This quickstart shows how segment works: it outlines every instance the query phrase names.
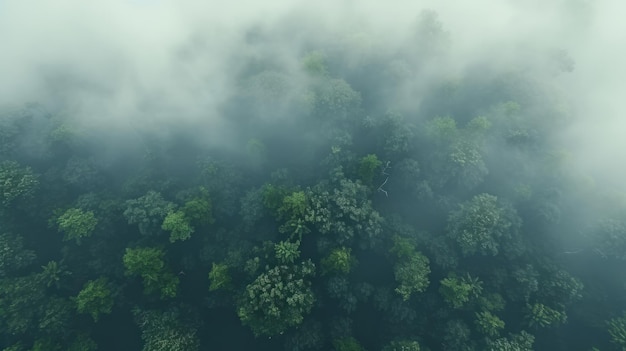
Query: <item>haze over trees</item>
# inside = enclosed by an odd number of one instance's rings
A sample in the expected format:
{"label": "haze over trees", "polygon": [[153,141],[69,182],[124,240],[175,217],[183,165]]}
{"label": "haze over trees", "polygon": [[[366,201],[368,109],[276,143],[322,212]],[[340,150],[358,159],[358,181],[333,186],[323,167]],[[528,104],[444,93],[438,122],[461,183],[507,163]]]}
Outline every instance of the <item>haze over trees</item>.
{"label": "haze over trees", "polygon": [[[215,33],[198,28],[163,61],[176,62],[163,80],[146,83],[145,67],[121,65],[107,76],[87,72],[82,79],[79,61],[73,74],[59,66],[38,67],[47,80],[39,101],[0,100],[0,351],[114,350],[286,350],[387,351],[626,350],[626,202],[621,189],[571,162],[577,151],[562,134],[577,123],[575,92],[563,88],[578,64],[559,43],[514,43],[488,55],[464,55],[464,39],[436,10],[411,8],[411,22],[393,37],[375,25],[346,21],[339,30],[329,16],[328,29],[313,14],[297,12],[239,25],[238,30]],[[580,26],[590,5],[583,1],[562,1],[563,16]],[[162,56],[143,63],[159,75]],[[0,10],[15,11],[22,5],[0,2]],[[124,78],[142,91],[137,97]],[[164,14],[164,28],[175,29]],[[155,11],[172,8],[155,3]]]}

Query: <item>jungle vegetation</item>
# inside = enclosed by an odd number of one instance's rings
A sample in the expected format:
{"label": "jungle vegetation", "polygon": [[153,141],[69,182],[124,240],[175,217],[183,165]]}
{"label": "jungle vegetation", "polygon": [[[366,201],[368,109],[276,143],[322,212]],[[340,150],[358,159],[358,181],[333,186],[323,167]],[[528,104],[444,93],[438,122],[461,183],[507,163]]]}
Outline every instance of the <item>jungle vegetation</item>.
{"label": "jungle vegetation", "polygon": [[[401,49],[384,51],[367,50],[352,42],[336,45],[305,40],[293,58],[297,65],[285,66],[266,53],[240,57],[236,91],[219,106],[220,127],[230,142],[212,143],[203,138],[203,127],[172,117],[166,133],[154,133],[133,123],[120,132],[91,128],[66,109],[37,102],[3,106],[0,119],[0,349],[7,351],[46,350],[140,350],[149,351],[240,350],[433,351],[626,350],[626,206],[623,198],[570,167],[567,147],[555,136],[571,122],[567,102],[552,83],[572,69],[559,57],[526,64],[496,65],[480,63],[452,76],[445,71],[446,55],[453,41],[434,11],[424,11]],[[272,34],[252,27],[248,39],[256,45],[272,42]]]}

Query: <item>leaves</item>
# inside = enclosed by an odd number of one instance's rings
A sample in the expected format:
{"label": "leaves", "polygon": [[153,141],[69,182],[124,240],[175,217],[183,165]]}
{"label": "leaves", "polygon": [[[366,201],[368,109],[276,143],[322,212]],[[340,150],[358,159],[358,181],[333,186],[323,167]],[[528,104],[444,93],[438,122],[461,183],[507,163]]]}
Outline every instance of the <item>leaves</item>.
{"label": "leaves", "polygon": [[190,238],[195,229],[190,225],[189,221],[182,210],[168,213],[168,214],[163,221],[161,228],[166,231],[169,231],[170,233],[169,241],[172,243],[178,241],[184,241]]}
{"label": "leaves", "polygon": [[172,298],[177,295],[179,278],[167,270],[163,259],[164,253],[162,249],[154,248],[137,248],[135,249],[127,248],[123,257],[123,262],[126,269],[125,274],[131,276],[136,275],[141,276],[144,284],[144,289],[146,294],[159,293],[162,298]]}
{"label": "leaves", "polygon": [[311,283],[308,279],[315,273],[315,266],[309,260],[298,265],[290,266],[281,265],[274,267],[258,276],[252,283],[247,286],[245,291],[238,302],[238,315],[244,325],[248,325],[256,336],[264,335],[269,336],[284,333],[288,328],[302,324],[305,315],[309,313],[315,300],[313,293],[310,287]]}
{"label": "leaves", "polygon": [[221,289],[226,289],[230,288],[231,282],[231,277],[229,273],[229,269],[227,265],[222,263],[213,263],[212,268],[210,272],[208,278],[209,276],[210,284],[209,291],[213,291]]}
{"label": "leaves", "polygon": [[461,249],[462,253],[466,256],[477,254],[486,255],[497,255],[502,245],[502,241],[510,238],[516,235],[520,224],[520,220],[515,210],[505,205],[500,205],[497,197],[489,194],[481,194],[475,196],[470,200],[460,205],[459,209],[450,214],[448,218],[447,235],[454,240]]}
{"label": "leaves", "polygon": [[97,225],[98,221],[92,211],[86,211],[76,208],[70,208],[57,218],[58,230],[65,233],[63,241],[75,240],[77,244],[81,243],[82,238],[91,236]]}
{"label": "leaves", "polygon": [[102,277],[95,280],[91,280],[86,283],[76,297],[75,296],[76,307],[79,313],[85,313],[90,315],[96,323],[102,314],[109,314],[111,313],[114,302],[108,280],[106,278]]}
{"label": "leaves", "polygon": [[339,247],[332,250],[327,257],[324,257],[321,261],[322,268],[322,272],[325,274],[339,273],[340,274],[348,274],[356,264],[356,260],[352,254],[350,248],[343,247]]}
{"label": "leaves", "polygon": [[0,163],[0,203],[3,207],[8,208],[19,200],[25,200],[31,198],[34,194],[39,185],[39,181],[37,175],[35,175],[30,167],[21,167],[20,164],[14,161],[4,161]]}

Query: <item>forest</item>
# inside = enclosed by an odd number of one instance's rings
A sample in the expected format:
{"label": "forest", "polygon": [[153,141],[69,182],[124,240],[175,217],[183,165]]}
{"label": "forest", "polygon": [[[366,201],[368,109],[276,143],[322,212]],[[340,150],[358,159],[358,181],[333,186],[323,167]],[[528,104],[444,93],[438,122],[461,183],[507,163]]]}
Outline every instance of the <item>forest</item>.
{"label": "forest", "polygon": [[[233,350],[435,351],[626,350],[626,197],[622,189],[574,166],[572,151],[560,135],[575,122],[574,101],[559,86],[559,81],[577,70],[576,58],[560,47],[523,47],[523,58],[507,60],[476,60],[452,72],[454,46],[459,45],[436,10],[417,12],[399,45],[385,45],[385,38],[357,34],[332,37],[307,36],[308,30],[285,30],[299,24],[289,21],[276,27],[252,25],[242,30],[240,46],[229,54],[229,93],[208,89],[205,95],[220,94],[220,101],[207,105],[194,95],[183,101],[198,104],[185,112],[171,107],[156,89],[131,111],[79,109],[67,101],[86,98],[78,92],[96,88],[74,75],[49,74],[49,87],[73,86],[66,95],[58,91],[39,101],[3,101],[0,107],[0,349],[6,351],[71,351],[126,350],[162,351]],[[181,61],[211,60],[200,37],[176,53]],[[297,48],[277,55],[278,41],[298,41]],[[194,71],[196,79],[213,80],[212,75]],[[101,121],[89,118],[91,113],[105,115]]]}

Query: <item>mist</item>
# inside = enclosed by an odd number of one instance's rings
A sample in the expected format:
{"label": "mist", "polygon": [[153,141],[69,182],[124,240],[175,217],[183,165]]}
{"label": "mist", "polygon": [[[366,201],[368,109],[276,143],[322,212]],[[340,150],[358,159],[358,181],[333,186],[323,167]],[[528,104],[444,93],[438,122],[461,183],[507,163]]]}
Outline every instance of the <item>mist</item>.
{"label": "mist", "polygon": [[[49,261],[66,270],[31,301],[76,301],[89,289],[111,290],[97,313],[79,305],[67,313],[67,336],[55,341],[64,350],[89,338],[102,349],[158,349],[159,318],[167,319],[190,351],[208,345],[222,349],[349,350],[399,350],[400,346],[449,350],[505,349],[509,344],[524,350],[626,347],[626,302],[623,297],[626,232],[626,122],[623,111],[626,45],[625,3],[617,0],[435,1],[241,1],[219,4],[194,0],[112,0],[107,2],[22,0],[0,0],[0,191],[0,241],[25,262],[3,257],[0,286],[43,275]],[[260,302],[247,300],[259,281],[290,275],[302,280],[299,311],[289,311],[292,322],[276,321]],[[23,350],[55,338],[7,314],[0,327],[12,332],[4,346]],[[153,256],[161,270],[147,272],[132,266],[133,254]],[[465,301],[450,298],[453,284],[474,289]],[[129,331],[117,342],[108,339],[122,328]],[[373,324],[383,320],[380,334]],[[487,230],[475,229],[490,220]]]}
{"label": "mist", "polygon": [[[605,178],[617,184],[624,172],[613,160],[624,157],[621,133],[623,127],[620,115],[621,79],[625,75],[621,15],[624,6],[618,1],[483,1],[468,3],[437,1],[399,2],[386,6],[374,1],[306,2],[275,1],[261,4],[251,1],[216,6],[195,1],[114,1],[98,4],[67,0],[57,2],[4,0],[0,6],[0,37],[2,48],[0,102],[18,104],[37,101],[53,109],[70,110],[81,122],[100,129],[128,129],[130,119],[135,127],[152,129],[150,133],[164,133],[172,121],[200,125],[218,135],[221,124],[220,107],[238,87],[237,79],[246,61],[271,58],[288,70],[295,68],[310,44],[349,47],[353,60],[399,49],[410,44],[407,37],[415,31],[417,15],[426,8],[436,12],[450,40],[450,50],[444,59],[418,76],[427,91],[430,74],[462,76],[477,63],[489,66],[524,65],[531,72],[559,69],[553,57],[555,52],[563,53],[569,71],[553,82],[563,92],[573,120],[563,134],[578,166],[600,178]],[[255,34],[267,37],[256,45],[248,39]],[[415,104],[415,98],[403,96],[408,101],[393,101],[397,104]]]}

